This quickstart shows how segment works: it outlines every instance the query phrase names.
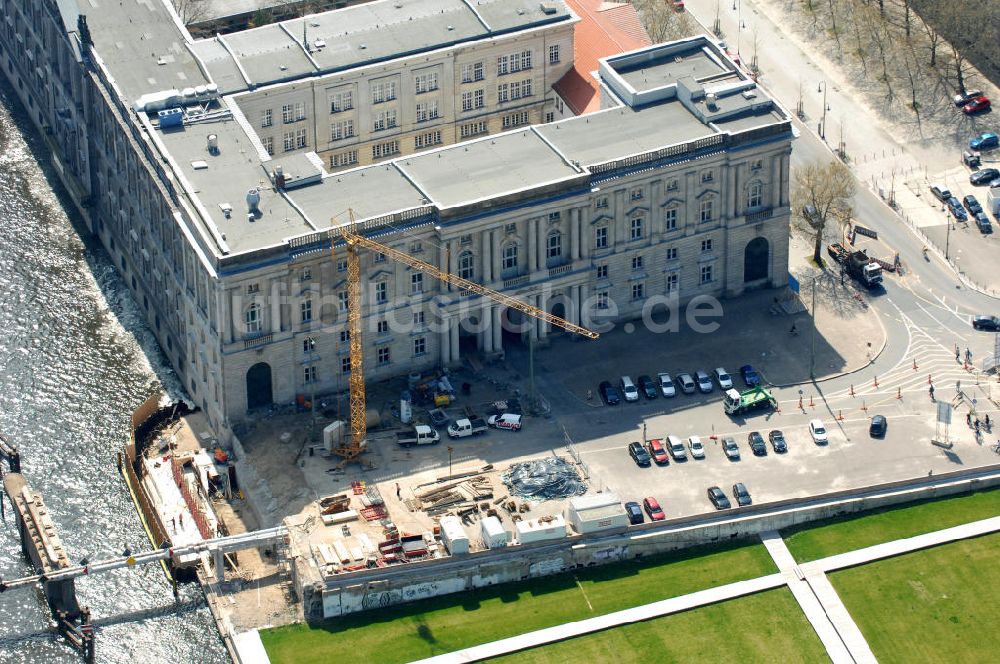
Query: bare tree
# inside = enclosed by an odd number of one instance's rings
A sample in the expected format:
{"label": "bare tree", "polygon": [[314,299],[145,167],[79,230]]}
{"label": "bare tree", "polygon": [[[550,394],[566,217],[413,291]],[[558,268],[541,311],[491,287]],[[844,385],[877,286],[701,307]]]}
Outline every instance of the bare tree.
{"label": "bare tree", "polygon": [[648,35],[653,43],[659,43],[689,36],[695,34],[695,25],[692,18],[685,12],[679,12],[674,9],[672,3],[661,0],[633,0],[633,4]]}
{"label": "bare tree", "polygon": [[846,165],[839,161],[832,161],[825,163],[814,162],[798,168],[794,178],[792,197],[795,209],[800,211],[800,215],[796,218],[796,224],[805,231],[814,235],[814,260],[818,265],[822,263],[822,244],[828,228],[834,223],[841,230],[852,217],[853,211],[852,202],[856,189],[856,181]]}
{"label": "bare tree", "polygon": [[210,9],[210,2],[207,0],[170,0],[184,25],[189,25],[198,23],[208,18]]}

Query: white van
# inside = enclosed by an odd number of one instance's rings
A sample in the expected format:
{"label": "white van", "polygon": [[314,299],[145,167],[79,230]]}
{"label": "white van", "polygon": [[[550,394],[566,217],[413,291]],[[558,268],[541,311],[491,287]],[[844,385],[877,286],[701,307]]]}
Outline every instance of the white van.
{"label": "white van", "polygon": [[504,429],[512,431],[520,431],[522,424],[522,416],[519,414],[506,413],[504,414],[490,416],[487,421],[489,426],[499,429]]}
{"label": "white van", "polygon": [[639,391],[629,376],[621,376],[621,386],[625,400],[629,402],[635,402],[639,400]]}
{"label": "white van", "polygon": [[687,460],[687,453],[683,442],[679,437],[672,435],[667,435],[667,446],[671,455],[675,461]]}

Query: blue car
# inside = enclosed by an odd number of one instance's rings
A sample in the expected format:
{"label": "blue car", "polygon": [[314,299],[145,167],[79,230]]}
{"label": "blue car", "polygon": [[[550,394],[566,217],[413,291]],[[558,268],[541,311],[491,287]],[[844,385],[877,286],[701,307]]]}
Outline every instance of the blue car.
{"label": "blue car", "polygon": [[740,370],[743,381],[749,387],[753,387],[761,384],[761,379],[758,373],[753,368],[751,365],[743,365]]}
{"label": "blue car", "polygon": [[972,150],[980,151],[990,149],[997,148],[1000,144],[1000,138],[997,134],[989,132],[985,132],[974,138],[969,141],[969,145]]}
{"label": "blue car", "polygon": [[963,221],[967,221],[968,217],[966,212],[961,203],[956,197],[950,197],[947,202],[948,207],[952,215],[958,220]]}

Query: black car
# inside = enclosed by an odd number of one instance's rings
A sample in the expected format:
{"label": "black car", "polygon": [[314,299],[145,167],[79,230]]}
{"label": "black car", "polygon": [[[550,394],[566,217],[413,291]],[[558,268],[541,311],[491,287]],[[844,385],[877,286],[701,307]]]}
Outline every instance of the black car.
{"label": "black car", "polygon": [[985,185],[997,178],[1000,177],[1000,170],[993,168],[984,168],[969,175],[969,180],[972,185],[980,186]]}
{"label": "black car", "polygon": [[608,381],[602,381],[599,386],[599,392],[602,399],[607,405],[618,405],[621,401],[620,395],[617,389]]}
{"label": "black car", "polygon": [[634,525],[644,523],[644,515],[640,505],[636,502],[630,502],[625,503],[624,507],[629,519],[629,523]]}
{"label": "black car", "polygon": [[647,375],[640,375],[637,380],[639,389],[647,399],[653,399],[657,397],[659,390],[658,385],[654,382],[652,378]]}
{"label": "black car", "polygon": [[875,415],[872,419],[869,430],[870,436],[875,437],[884,437],[887,430],[887,420],[885,416],[881,415]]}
{"label": "black car", "polygon": [[955,219],[961,221],[967,221],[968,216],[959,199],[953,196],[946,201],[946,204],[950,212]]}
{"label": "black car", "polygon": [[712,486],[707,491],[708,497],[717,510],[722,510],[731,508],[731,504],[725,493],[717,486]]}
{"label": "black car", "polygon": [[779,430],[773,430],[769,432],[768,437],[772,447],[776,453],[783,453],[787,452],[787,445],[783,433]]}
{"label": "black car", "polygon": [[643,467],[649,467],[651,464],[651,457],[641,443],[637,442],[633,442],[628,445],[628,452],[638,466]]}
{"label": "black car", "polygon": [[767,451],[766,446],[762,435],[756,431],[752,431],[748,436],[748,444],[755,456],[767,456]]}
{"label": "black car", "polygon": [[962,200],[964,206],[972,216],[983,212],[983,209],[975,196],[970,194],[965,196]]}
{"label": "black car", "polygon": [[733,485],[733,495],[738,506],[747,506],[752,504],[752,499],[747,489],[744,484],[741,482]]}
{"label": "black car", "polygon": [[997,316],[983,315],[973,316],[972,323],[973,328],[979,330],[1000,331],[1000,320]]}
{"label": "black car", "polygon": [[985,213],[981,211],[973,215],[976,225],[980,232],[984,234],[992,233],[992,225]]}

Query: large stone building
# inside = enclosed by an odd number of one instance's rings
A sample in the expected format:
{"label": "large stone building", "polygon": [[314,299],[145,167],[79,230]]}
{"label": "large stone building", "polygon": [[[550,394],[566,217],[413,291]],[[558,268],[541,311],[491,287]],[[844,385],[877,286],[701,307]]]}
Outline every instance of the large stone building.
{"label": "large stone building", "polygon": [[[307,48],[295,38],[302,23],[274,27],[266,36],[191,41],[167,6],[127,0],[113,8],[90,7],[85,21],[71,0],[0,0],[13,36],[0,51],[1,66],[40,126],[53,131],[52,150],[90,225],[124,275],[161,345],[194,399],[223,435],[250,410],[294,399],[297,394],[345,389],[347,374],[345,253],[338,241],[331,252],[329,228],[356,219],[365,234],[395,248],[585,325],[634,318],[657,297],[736,296],[748,288],[783,285],[787,277],[789,157],[793,132],[789,116],[709,39],[698,37],[602,59],[599,66],[603,111],[542,124],[554,79],[571,65],[573,15],[559,2],[521,4],[507,0],[383,0],[307,19]],[[366,374],[370,381],[461,360],[464,353],[500,354],[506,344],[549,335],[549,328],[374,254],[363,254]],[[483,82],[488,135],[462,141],[465,66],[482,62]],[[324,128],[347,110],[357,121],[358,166],[337,163]],[[498,87],[522,75],[533,79],[528,126],[503,130],[510,110]],[[441,146],[418,145],[417,103],[427,93],[439,100]],[[368,125],[390,100],[396,109],[399,155],[373,155],[383,130]],[[393,25],[352,19],[385,13],[422,26],[405,31],[427,52],[393,53]],[[270,155],[264,139],[304,129],[306,145]],[[352,109],[334,107],[345,85],[352,91]],[[385,98],[384,77],[396,79],[396,100]],[[438,72],[434,91],[423,66]],[[510,74],[512,55],[523,71]],[[272,127],[261,126],[270,108]]]}

